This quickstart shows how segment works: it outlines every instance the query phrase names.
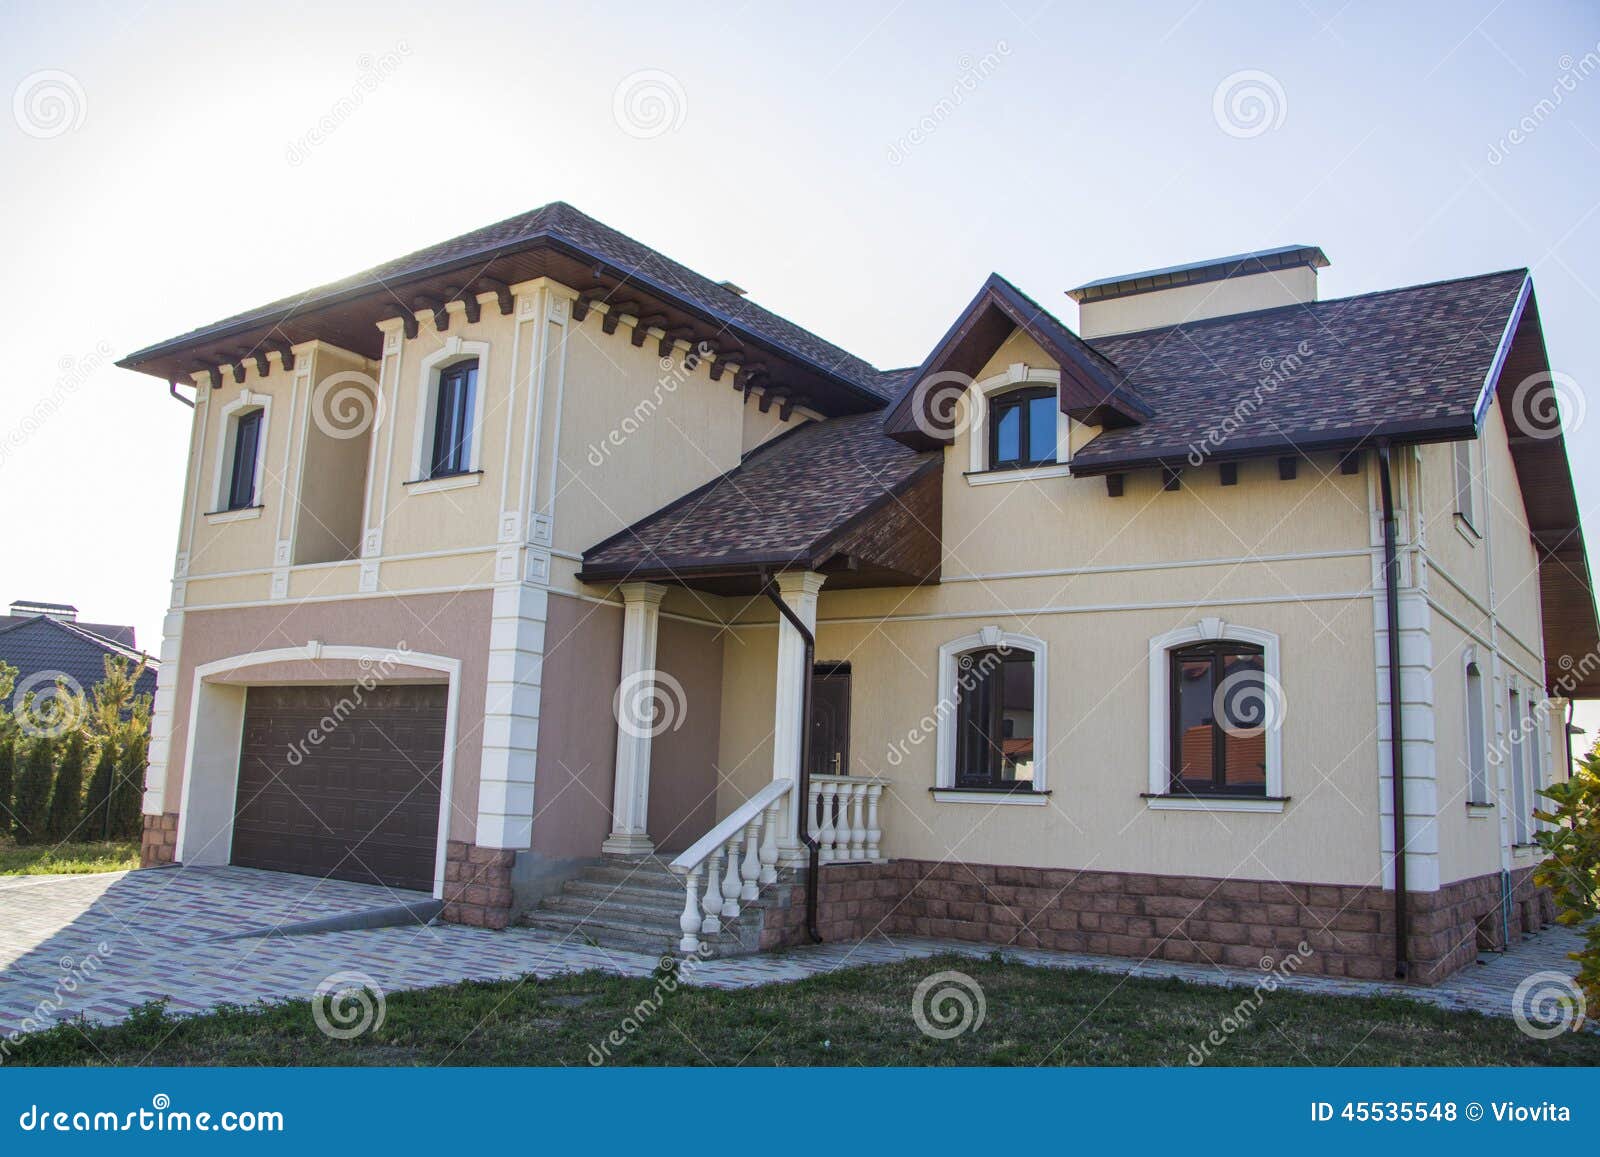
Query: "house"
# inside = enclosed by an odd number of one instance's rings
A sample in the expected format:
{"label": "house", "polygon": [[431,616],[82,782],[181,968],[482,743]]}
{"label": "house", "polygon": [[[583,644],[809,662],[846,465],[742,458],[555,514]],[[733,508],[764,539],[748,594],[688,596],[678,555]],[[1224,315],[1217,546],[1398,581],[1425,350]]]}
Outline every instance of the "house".
{"label": "house", "polygon": [[19,599],[11,604],[9,615],[0,616],[0,660],[17,670],[12,702],[6,706],[19,711],[27,695],[49,696],[64,679],[68,687],[86,693],[104,678],[106,656],[127,662],[131,668],[145,666],[135,683],[136,693],[155,697],[159,664],[138,650],[134,626],[78,622],[76,606]]}
{"label": "house", "polygon": [[145,801],[145,863],[241,864],[432,891],[449,919],[499,927],[514,919],[608,943],[724,953],[879,930],[1251,966],[1296,951],[1304,971],[1433,980],[1550,918],[1550,899],[1532,884],[1535,791],[1564,768],[1567,705],[1600,692],[1600,632],[1535,296],[1525,269],[1319,301],[1320,248],[1297,245],[1080,285],[1075,329],[995,275],[916,368],[886,372],[559,202],[136,352],[119,364],[166,380],[194,423]]}

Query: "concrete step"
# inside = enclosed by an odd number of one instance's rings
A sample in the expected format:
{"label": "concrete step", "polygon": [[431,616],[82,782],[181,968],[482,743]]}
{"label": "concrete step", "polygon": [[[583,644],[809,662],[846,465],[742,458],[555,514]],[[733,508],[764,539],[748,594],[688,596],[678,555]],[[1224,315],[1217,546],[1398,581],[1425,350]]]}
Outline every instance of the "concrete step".
{"label": "concrete step", "polygon": [[678,932],[681,906],[626,902],[615,899],[596,900],[591,897],[562,894],[546,898],[539,908],[541,912],[567,914],[578,920],[624,920],[662,929],[671,932]]}
{"label": "concrete step", "polygon": [[670,888],[605,881],[596,881],[580,877],[567,882],[561,894],[576,898],[592,899],[596,902],[613,900],[620,903],[655,905],[672,908],[681,913],[684,901],[684,889],[681,882]]}
{"label": "concrete step", "polygon": [[585,868],[577,877],[584,880],[642,887],[683,890],[682,878],[665,869],[649,863],[619,863],[607,862]]}
{"label": "concrete step", "polygon": [[528,914],[522,921],[527,926],[566,938],[575,943],[593,943],[606,947],[658,956],[677,951],[678,929],[669,932],[658,926],[621,919],[576,919],[567,913],[549,912],[541,909]]}

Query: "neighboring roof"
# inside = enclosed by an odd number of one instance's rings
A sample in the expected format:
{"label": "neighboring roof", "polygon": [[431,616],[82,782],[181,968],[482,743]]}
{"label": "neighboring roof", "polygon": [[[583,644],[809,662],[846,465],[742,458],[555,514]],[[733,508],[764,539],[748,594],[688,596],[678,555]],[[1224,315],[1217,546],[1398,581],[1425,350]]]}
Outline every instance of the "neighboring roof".
{"label": "neighboring roof", "polygon": [[[129,625],[90,623],[73,620],[67,624],[98,636],[117,646],[132,649],[137,647],[135,627]],[[4,628],[45,616],[26,614],[24,615],[0,615],[0,630]],[[28,607],[41,607],[49,604],[27,603]],[[74,609],[62,607],[63,610]]]}
{"label": "neighboring roof", "polygon": [[20,608],[25,609],[36,609],[41,611],[77,613],[78,608],[69,604],[63,604],[27,599],[13,600],[10,605],[13,610]]}
{"label": "neighboring roof", "polygon": [[1319,246],[1289,245],[1279,247],[1115,276],[1092,281],[1067,291],[1074,300],[1080,302],[1106,300],[1141,293],[1239,276],[1305,266],[1315,269],[1328,266],[1330,262]]}
{"label": "neighboring roof", "polygon": [[[660,578],[684,579],[694,575],[751,573],[762,567],[823,567],[864,519],[893,502],[927,472],[940,470],[941,455],[914,452],[883,436],[881,412],[807,424],[751,452],[737,468],[586,551],[580,576],[585,581]],[[904,526],[898,532],[907,537],[940,530],[934,526]]]}
{"label": "neighboring roof", "polygon": [[1381,437],[1410,442],[1454,440],[1476,436],[1475,409],[1497,364],[1497,355],[1528,276],[1523,269],[1297,305],[1094,339],[1094,348],[1113,361],[1155,412],[1145,423],[1104,431],[1073,455],[1073,473],[1097,474],[1163,464],[1181,466],[1194,454],[1219,458],[1353,448]]}
{"label": "neighboring roof", "polygon": [[[654,292],[713,322],[735,339],[751,339],[875,400],[884,400],[879,372],[865,361],[769,310],[562,202],[553,203],[405,255],[358,274],[249,310],[128,355],[117,365],[167,377],[169,365],[184,364],[178,356],[229,337],[260,341],[257,335],[279,330],[292,318],[307,319],[320,310],[361,297],[378,297],[385,309],[401,301],[398,291],[420,278],[454,272],[458,283],[469,285],[500,257],[550,247],[577,261],[574,271],[605,266],[609,275],[625,279],[627,287]],[[592,273],[572,288],[585,291],[595,279]],[[316,335],[308,331],[288,334],[290,342]],[[521,275],[535,275],[539,270],[527,267]]]}
{"label": "neighboring roof", "polygon": [[1014,330],[1020,328],[1038,343],[1061,368],[1060,404],[1062,411],[1087,422],[1109,426],[1142,421],[1151,415],[1150,408],[1118,367],[997,272],[991,275],[925,361],[905,381],[884,425],[889,435],[916,449],[927,449],[948,442],[954,434],[955,397],[988,362]]}
{"label": "neighboring roof", "polygon": [[86,692],[104,678],[104,657],[110,655],[136,663],[143,659],[147,665],[136,684],[137,692],[153,695],[156,689],[158,662],[129,648],[121,646],[78,625],[42,616],[12,621],[0,627],[0,660],[18,669],[17,691],[21,691],[32,677],[39,676],[33,689],[37,690],[48,681],[53,687],[55,673],[64,674]]}

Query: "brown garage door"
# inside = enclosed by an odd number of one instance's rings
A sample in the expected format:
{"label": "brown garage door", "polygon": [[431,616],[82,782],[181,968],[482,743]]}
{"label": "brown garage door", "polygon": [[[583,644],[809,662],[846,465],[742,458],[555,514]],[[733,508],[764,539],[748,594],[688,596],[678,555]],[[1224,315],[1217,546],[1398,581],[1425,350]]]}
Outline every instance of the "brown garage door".
{"label": "brown garage door", "polygon": [[247,692],[232,854],[236,865],[431,891],[433,887],[445,722],[446,687],[412,686],[375,688],[310,686],[306,687],[252,687]]}

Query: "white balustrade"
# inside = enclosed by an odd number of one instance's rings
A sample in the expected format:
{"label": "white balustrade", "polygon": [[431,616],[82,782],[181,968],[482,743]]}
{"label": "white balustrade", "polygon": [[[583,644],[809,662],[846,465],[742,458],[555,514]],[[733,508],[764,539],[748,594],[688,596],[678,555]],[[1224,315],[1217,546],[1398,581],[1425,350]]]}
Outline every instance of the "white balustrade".
{"label": "white balustrade", "polygon": [[875,862],[881,860],[880,849],[879,802],[888,782],[876,776],[815,775],[810,776],[807,813],[810,830],[819,843],[818,863]]}
{"label": "white balustrade", "polygon": [[761,885],[776,882],[778,853],[777,836],[784,799],[792,795],[792,780],[775,780],[754,795],[687,850],[671,861],[671,870],[685,879],[685,904],[680,920],[679,950],[686,955],[699,952],[703,936],[719,934],[724,920],[737,920],[744,904],[757,900]]}

